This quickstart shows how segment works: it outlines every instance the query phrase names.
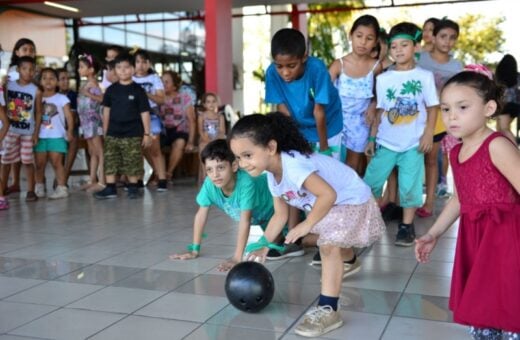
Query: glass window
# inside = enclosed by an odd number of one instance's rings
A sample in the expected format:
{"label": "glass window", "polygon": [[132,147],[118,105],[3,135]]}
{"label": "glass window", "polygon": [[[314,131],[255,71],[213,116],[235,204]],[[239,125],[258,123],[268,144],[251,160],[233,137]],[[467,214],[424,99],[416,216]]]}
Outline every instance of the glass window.
{"label": "glass window", "polygon": [[147,36],[146,42],[147,41],[146,49],[152,51],[163,51],[164,43],[162,39],[160,39],[152,37]]}
{"label": "glass window", "polygon": [[146,23],[146,34],[151,35],[158,37],[163,37],[163,23],[159,22],[154,22],[150,23]]}
{"label": "glass window", "polygon": [[137,46],[141,48],[146,48],[145,45],[145,36],[141,34],[138,34],[127,32],[127,36],[126,45],[129,47]]}
{"label": "glass window", "polygon": [[84,26],[79,28],[79,36],[83,39],[97,41],[103,41],[102,28],[101,26]]}
{"label": "glass window", "polygon": [[165,33],[165,38],[175,40],[179,40],[179,34],[180,30],[179,21],[168,21],[170,22],[165,22],[165,28],[164,35]]}
{"label": "glass window", "polygon": [[107,43],[121,45],[125,43],[125,31],[123,30],[108,27],[104,27],[104,41]]}

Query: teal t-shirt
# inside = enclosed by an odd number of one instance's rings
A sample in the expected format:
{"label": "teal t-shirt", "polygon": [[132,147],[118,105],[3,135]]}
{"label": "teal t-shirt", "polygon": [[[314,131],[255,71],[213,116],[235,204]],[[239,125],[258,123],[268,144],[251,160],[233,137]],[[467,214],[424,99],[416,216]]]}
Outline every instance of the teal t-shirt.
{"label": "teal t-shirt", "polygon": [[260,225],[264,231],[268,223],[274,212],[272,196],[267,185],[267,176],[264,174],[254,178],[240,168],[237,172],[237,177],[234,192],[229,196],[225,196],[221,189],[215,186],[207,176],[198,194],[196,200],[199,205],[203,207],[216,206],[223,211],[235,221],[239,221],[241,212],[251,209],[252,215],[251,225]]}

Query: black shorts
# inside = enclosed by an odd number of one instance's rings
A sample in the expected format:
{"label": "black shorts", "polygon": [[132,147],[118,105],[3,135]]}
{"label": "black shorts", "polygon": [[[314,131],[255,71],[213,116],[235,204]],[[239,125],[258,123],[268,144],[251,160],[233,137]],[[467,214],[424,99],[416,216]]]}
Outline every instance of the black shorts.
{"label": "black shorts", "polygon": [[434,143],[438,143],[438,142],[442,141],[442,140],[447,133],[448,132],[440,132],[442,133],[435,134],[433,137],[433,141]]}
{"label": "black shorts", "polygon": [[520,105],[519,103],[511,102],[507,102],[499,115],[510,115],[512,119],[513,119],[520,116]]}
{"label": "black shorts", "polygon": [[163,133],[160,134],[160,143],[161,147],[168,146],[169,146],[178,139],[183,139],[187,141],[189,137],[189,134],[185,132],[179,132],[174,128],[165,128],[163,132]]}

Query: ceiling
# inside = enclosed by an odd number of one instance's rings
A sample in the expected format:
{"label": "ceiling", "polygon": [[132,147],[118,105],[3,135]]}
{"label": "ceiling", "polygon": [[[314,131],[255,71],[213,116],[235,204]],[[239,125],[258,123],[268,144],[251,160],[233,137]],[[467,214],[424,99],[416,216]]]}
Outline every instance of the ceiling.
{"label": "ceiling", "polygon": [[[77,18],[120,15],[127,14],[152,13],[165,12],[192,11],[203,10],[205,0],[104,0],[53,0],[55,2],[74,7],[79,9],[79,13],[75,13],[52,7],[43,4],[43,0],[0,0],[0,5],[8,5],[30,10],[49,15],[58,17]],[[295,3],[306,3],[337,2],[333,0],[233,0],[233,7],[242,7],[258,5],[269,5]]]}

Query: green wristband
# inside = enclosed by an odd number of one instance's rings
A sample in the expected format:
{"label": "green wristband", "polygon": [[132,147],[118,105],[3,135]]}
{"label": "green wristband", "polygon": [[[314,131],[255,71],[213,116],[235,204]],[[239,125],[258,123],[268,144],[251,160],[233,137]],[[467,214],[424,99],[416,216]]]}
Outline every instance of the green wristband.
{"label": "green wristband", "polygon": [[192,252],[196,252],[198,253],[200,252],[200,248],[201,248],[200,244],[192,244],[194,243],[187,245],[187,250]]}
{"label": "green wristband", "polygon": [[368,138],[368,142],[376,142],[376,137],[374,136],[369,136]]}

